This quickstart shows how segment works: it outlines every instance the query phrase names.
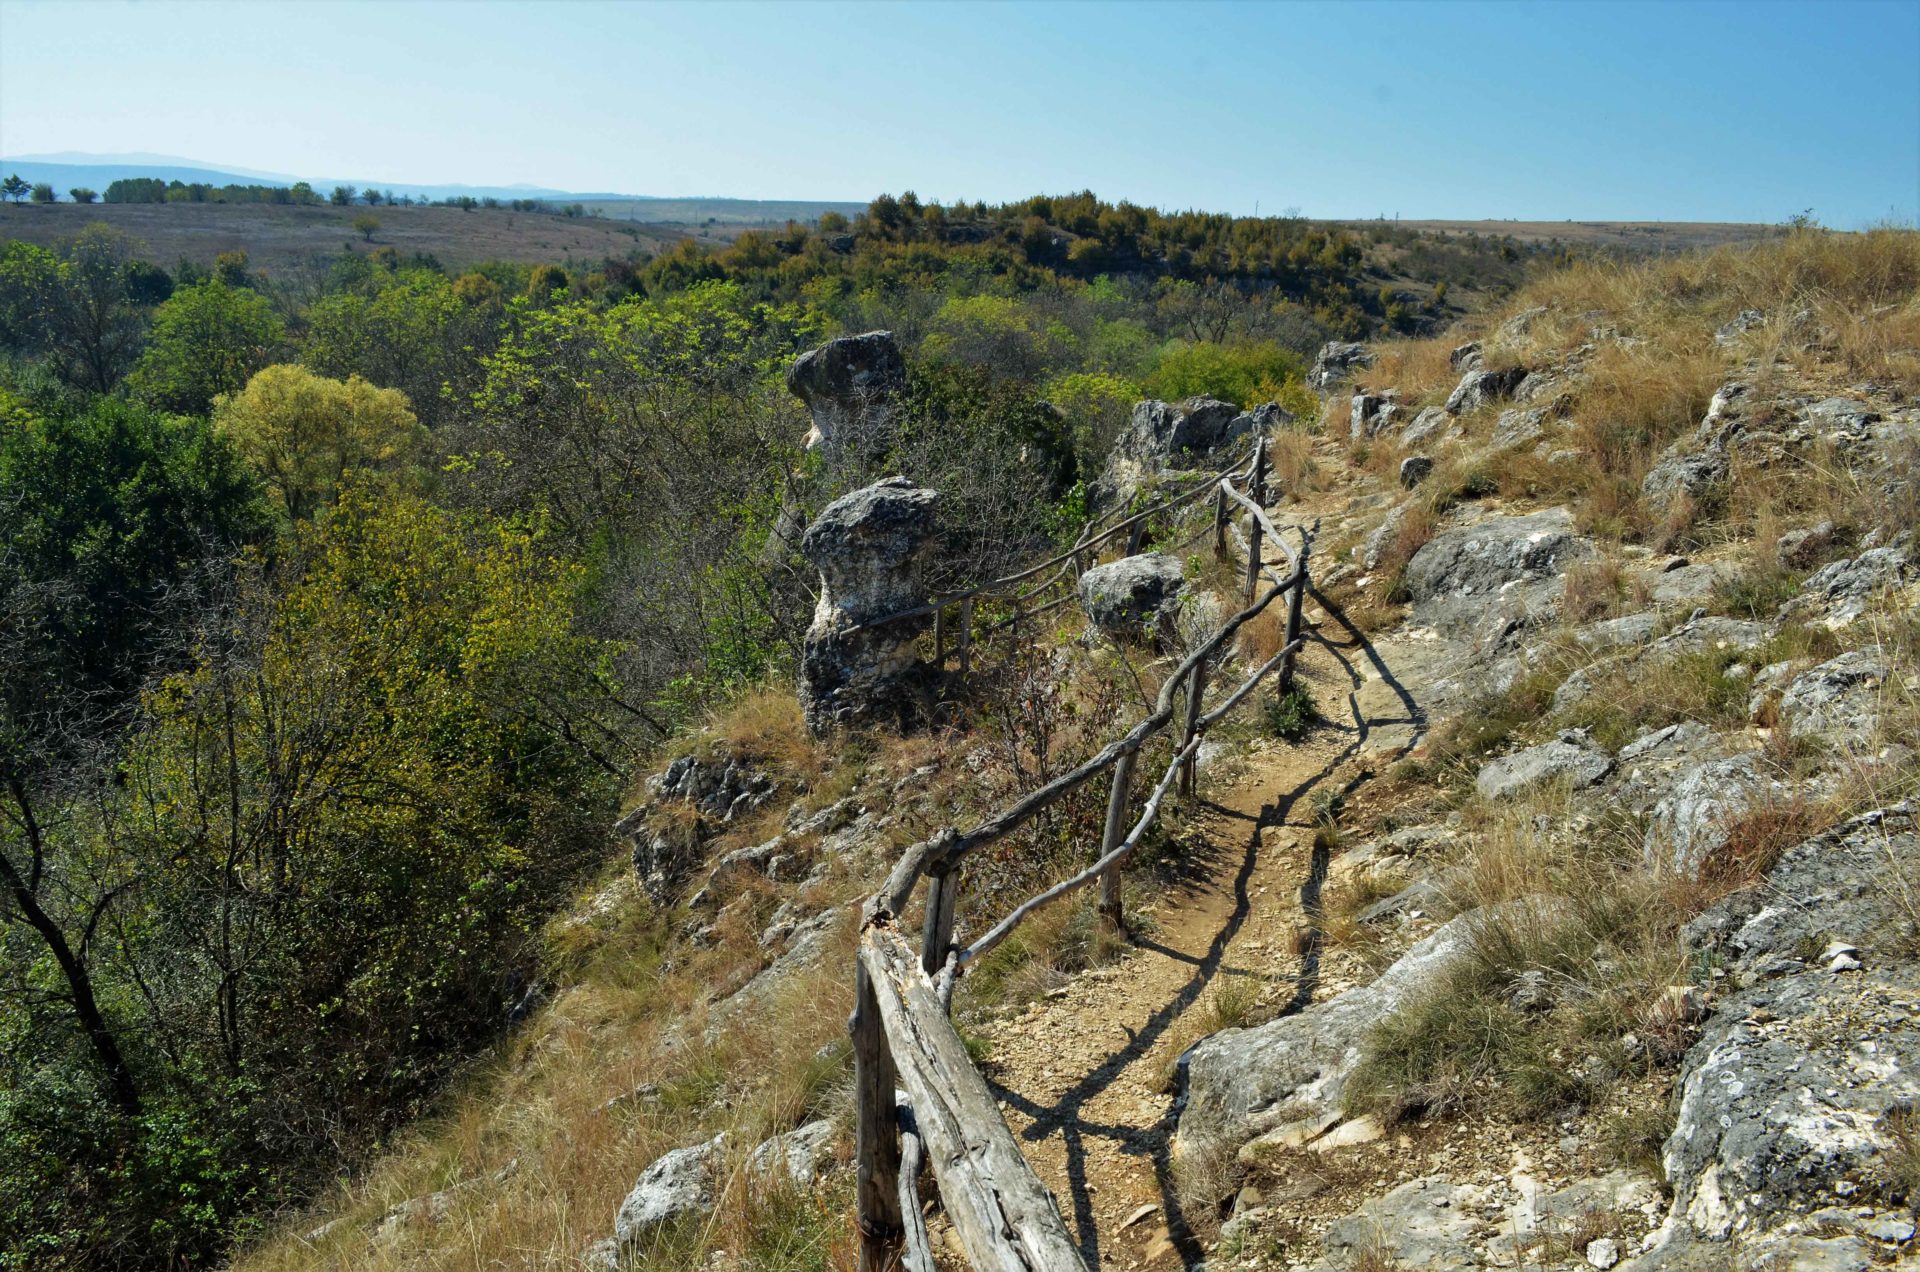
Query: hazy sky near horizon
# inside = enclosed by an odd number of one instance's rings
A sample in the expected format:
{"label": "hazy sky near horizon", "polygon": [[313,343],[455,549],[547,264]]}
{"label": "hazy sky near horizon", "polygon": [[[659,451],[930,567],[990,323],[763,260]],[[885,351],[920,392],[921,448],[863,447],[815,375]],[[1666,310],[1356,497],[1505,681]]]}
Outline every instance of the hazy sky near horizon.
{"label": "hazy sky near horizon", "polygon": [[847,199],[914,188],[923,198],[1000,200],[1089,187],[1106,198],[1243,213],[1297,208],[1309,216],[1777,221],[1809,207],[1830,226],[1920,218],[1920,0],[1814,3],[1130,3],[471,3],[113,0],[0,0],[0,154],[155,151],[231,166],[377,182],[510,184],[638,194]]}

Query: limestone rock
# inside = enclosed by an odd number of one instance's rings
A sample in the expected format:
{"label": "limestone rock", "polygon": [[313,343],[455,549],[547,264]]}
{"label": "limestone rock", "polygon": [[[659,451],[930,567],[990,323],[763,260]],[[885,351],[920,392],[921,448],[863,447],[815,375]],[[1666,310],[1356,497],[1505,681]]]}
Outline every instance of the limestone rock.
{"label": "limestone rock", "polygon": [[1492,761],[1481,769],[1476,779],[1476,788],[1483,797],[1490,799],[1509,799],[1544,782],[1564,781],[1576,788],[1590,786],[1602,780],[1613,768],[1613,761],[1582,733],[1568,732],[1557,739]]}
{"label": "limestone rock", "polygon": [[1410,490],[1419,485],[1433,471],[1434,463],[1432,457],[1425,455],[1410,455],[1401,462],[1398,475],[1400,484],[1403,488]]}
{"label": "limestone rock", "polygon": [[1475,341],[1458,346],[1451,351],[1449,357],[1449,368],[1457,373],[1479,368],[1482,360],[1482,342]]}
{"label": "limestone rock", "polygon": [[1732,319],[1717,329],[1715,335],[1715,343],[1723,347],[1735,345],[1745,333],[1765,325],[1767,316],[1759,310],[1749,308],[1743,310]]}
{"label": "limestone rock", "polygon": [[1831,520],[1824,520],[1814,525],[1784,532],[1775,543],[1775,560],[1782,568],[1799,569],[1810,567],[1832,542],[1837,529]]}
{"label": "limestone rock", "polygon": [[1363,442],[1388,430],[1401,412],[1397,389],[1387,388],[1376,392],[1364,391],[1355,394],[1351,402],[1350,417],[1350,438],[1356,442]]}
{"label": "limestone rock", "polygon": [[810,1188],[832,1164],[837,1129],[830,1119],[820,1119],[783,1134],[772,1136],[756,1147],[749,1159],[749,1170],[761,1176],[780,1173],[797,1188]]}
{"label": "limestone rock", "polygon": [[1401,436],[1401,444],[1409,446],[1425,443],[1435,438],[1452,424],[1452,418],[1443,407],[1428,407],[1421,410],[1407,426]]}
{"label": "limestone rock", "polygon": [[881,623],[887,615],[918,607],[927,598],[920,574],[933,542],[938,493],[894,476],[838,499],[821,512],[802,539],[802,553],[821,571],[821,595],[804,644],[800,694],[808,726],[818,733],[832,726],[869,719],[903,721],[912,715],[912,692],[919,668],[912,641],[931,622],[927,616]]}
{"label": "limestone rock", "polygon": [[1158,553],[1144,553],[1088,569],[1080,578],[1079,595],[1090,620],[1101,630],[1116,635],[1156,634],[1170,629],[1180,605],[1185,586],[1182,562],[1173,557]]}
{"label": "limestone rock", "polygon": [[670,1151],[646,1168],[620,1208],[615,1221],[614,1240],[622,1250],[642,1241],[659,1226],[681,1218],[709,1213],[715,1204],[715,1185],[726,1137],[718,1136],[708,1142]]}
{"label": "limestone rock", "polygon": [[1724,897],[1689,923],[1684,932],[1689,947],[1722,954],[1737,983],[1748,985],[1768,976],[1805,970],[1811,954],[1839,941],[1872,967],[1906,959],[1909,924],[1898,889],[1890,880],[1920,877],[1920,834],[1912,804],[1901,804],[1859,816],[1788,849],[1762,882]]}
{"label": "limestone rock", "polygon": [[1643,854],[1649,869],[1691,878],[1698,875],[1703,865],[1729,840],[1729,824],[1771,794],[1785,794],[1778,783],[1762,775],[1754,754],[1748,753],[1706,762],[1683,772],[1651,810]]}
{"label": "limestone rock", "polygon": [[1512,367],[1497,371],[1480,368],[1467,371],[1447,400],[1445,408],[1450,415],[1466,414],[1480,407],[1511,396],[1526,374],[1524,367]]}
{"label": "limestone rock", "polygon": [[1440,533],[1413,555],[1407,566],[1406,583],[1415,605],[1416,621],[1457,632],[1480,626],[1493,613],[1529,614],[1557,603],[1556,585],[1568,564],[1589,554],[1592,548],[1573,532],[1572,514],[1563,507],[1523,516],[1502,516]]}
{"label": "limestone rock", "polygon": [[1816,737],[1833,745],[1860,746],[1874,741],[1880,725],[1880,687],[1889,672],[1886,663],[1875,651],[1854,650],[1822,663],[1795,679],[1780,699],[1780,713],[1795,737]]}
{"label": "limestone rock", "polygon": [[1307,377],[1309,386],[1319,392],[1327,393],[1351,376],[1356,370],[1371,366],[1375,355],[1364,344],[1333,341],[1322,346]]}
{"label": "limestone rock", "polygon": [[1448,973],[1466,949],[1478,910],[1454,918],[1418,943],[1370,984],[1354,988],[1299,1012],[1253,1028],[1226,1030],[1201,1041],[1186,1056],[1186,1100],[1177,1126],[1180,1153],[1232,1150],[1256,1136],[1299,1122],[1337,1120],[1346,1079],[1361,1058],[1364,1042],[1377,1022]]}
{"label": "limestone rock", "polygon": [[1274,403],[1263,404],[1243,412],[1228,402],[1202,397],[1174,403],[1148,399],[1135,404],[1129,424],[1117,441],[1097,485],[1103,499],[1118,502],[1127,501],[1146,479],[1169,470],[1188,470],[1208,464],[1218,452],[1243,437],[1267,434],[1293,421],[1290,415]]}
{"label": "limestone rock", "polygon": [[1782,609],[1783,615],[1822,616],[1830,626],[1843,626],[1860,618],[1881,598],[1906,586],[1915,575],[1905,548],[1893,545],[1870,548],[1851,559],[1832,562],[1803,581],[1800,594],[1787,602]]}
{"label": "limestone rock", "polygon": [[1682,1234],[1715,1242],[1754,1238],[1790,1219],[1831,1206],[1896,1201],[1885,1162],[1893,1145],[1887,1115],[1920,1102],[1920,1023],[1906,1006],[1920,991],[1920,970],[1909,964],[1840,978],[1822,969],[1767,981],[1732,997],[1687,1056],[1676,1128],[1663,1149],[1663,1165],[1674,1193],[1668,1235]]}
{"label": "limestone rock", "polygon": [[704,813],[725,823],[761,807],[775,795],[775,783],[769,774],[741,763],[732,756],[716,757],[685,755],[673,760],[666,769],[649,780],[646,787],[655,800],[677,799],[692,804]]}
{"label": "limestone rock", "polygon": [[786,378],[787,388],[806,403],[814,423],[806,445],[833,454],[865,455],[883,451],[892,438],[896,398],[906,385],[905,364],[891,331],[876,331],[837,339],[800,355],[789,367]]}

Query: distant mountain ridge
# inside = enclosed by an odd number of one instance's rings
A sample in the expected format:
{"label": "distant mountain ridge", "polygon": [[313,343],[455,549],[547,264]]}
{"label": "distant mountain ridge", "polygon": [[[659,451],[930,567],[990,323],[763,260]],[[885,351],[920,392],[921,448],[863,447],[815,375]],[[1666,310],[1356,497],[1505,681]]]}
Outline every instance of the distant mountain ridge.
{"label": "distant mountain ridge", "polygon": [[[302,179],[323,195],[339,185],[377,189],[397,195],[434,200],[466,196],[625,205],[603,209],[611,218],[640,221],[721,220],[729,223],[815,219],[830,209],[851,215],[865,208],[865,201],[756,200],[568,191],[522,183],[501,185],[425,184],[328,177],[301,177],[209,163],[178,156],[144,153],[108,154],[57,152],[0,157],[0,174],[16,174],[30,183],[49,183],[63,200],[71,188],[86,187],[103,194],[113,181],[143,177],[216,186],[262,184],[289,186]],[[649,204],[661,204],[657,215],[650,215]]]}

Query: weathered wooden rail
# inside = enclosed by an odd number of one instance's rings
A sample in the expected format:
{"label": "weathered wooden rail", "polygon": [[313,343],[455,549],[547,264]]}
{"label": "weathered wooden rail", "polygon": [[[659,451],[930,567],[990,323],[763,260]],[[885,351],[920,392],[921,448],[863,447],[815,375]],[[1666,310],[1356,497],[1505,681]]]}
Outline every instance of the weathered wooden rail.
{"label": "weathered wooden rail", "polygon": [[[1260,441],[1250,463],[1214,474],[1199,486],[1102,529],[1091,523],[1071,551],[1011,576],[879,621],[935,613],[937,658],[943,653],[941,614],[947,606],[960,606],[959,663],[968,665],[973,600],[1062,567],[1076,578],[1102,546],[1126,534],[1128,551],[1139,547],[1138,529],[1148,518],[1213,500],[1211,525],[1203,528],[1224,560],[1230,536],[1246,557],[1244,607],[1190,651],[1165,680],[1149,713],[1090,759],[964,831],[950,827],[907,849],[863,911],[856,971],[856,1004],[850,1023],[856,1068],[858,1213],[861,1271],[933,1272],[917,1177],[923,1159],[937,1181],[944,1209],[974,1268],[987,1272],[1085,1271],[1085,1265],[1051,1195],[1029,1166],[949,1016],[955,981],[1038,910],[1098,882],[1101,911],[1118,920],[1120,872],[1174,791],[1192,795],[1195,757],[1206,732],[1275,674],[1284,693],[1302,640],[1302,609],[1314,529],[1301,529],[1298,549],[1288,544],[1265,510],[1265,445]],[[1085,868],[1024,901],[965,948],[954,944],[959,869],[970,854],[1015,830],[1053,803],[1105,774],[1112,775],[1101,850]],[[1284,595],[1289,599],[1283,646],[1212,708],[1202,711],[1208,668],[1242,628]],[[1133,770],[1144,745],[1178,721],[1180,732],[1170,761],[1129,825]],[[923,876],[927,883],[919,951],[912,949],[899,925]],[[1279,575],[1262,556],[1268,542],[1279,547],[1289,569]],[[1246,534],[1231,522],[1233,508],[1249,514]],[[1016,600],[1012,630],[1023,613]]]}
{"label": "weathered wooden rail", "polygon": [[[1146,529],[1156,517],[1171,517],[1215,495],[1220,486],[1259,466],[1264,473],[1264,447],[1256,445],[1256,457],[1203,476],[1196,485],[1166,497],[1135,513],[1119,508],[1088,522],[1072,548],[1014,573],[968,588],[936,595],[923,604],[862,623],[862,629],[933,615],[931,666],[944,667],[953,658],[964,676],[972,671],[976,645],[1004,632],[1018,640],[1023,623],[1031,632],[1037,619],[1072,602],[1080,575],[1097,560],[1102,550],[1124,541],[1123,556],[1138,553]],[[977,601],[1000,601],[1012,610],[1009,616],[981,627],[974,621]],[[1167,546],[1172,551],[1185,550],[1207,537],[1205,529]],[[1217,513],[1213,538],[1221,551],[1221,514]],[[1065,591],[1049,596],[1064,584]]]}

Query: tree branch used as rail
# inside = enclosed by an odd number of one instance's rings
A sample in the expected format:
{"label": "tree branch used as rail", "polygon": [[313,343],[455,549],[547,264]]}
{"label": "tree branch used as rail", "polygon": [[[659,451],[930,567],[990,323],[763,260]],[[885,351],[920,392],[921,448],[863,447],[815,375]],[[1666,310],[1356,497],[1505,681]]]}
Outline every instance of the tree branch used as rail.
{"label": "tree branch used as rail", "polygon": [[1285,590],[1284,586],[1275,586],[1231,619],[1184,659],[1165,681],[1153,711],[1126,734],[1071,771],[1038,788],[964,834],[949,828],[906,849],[879,891],[866,902],[863,923],[903,912],[921,874],[932,865],[954,863],[978,848],[1000,838],[1112,765],[1123,754],[1134,752],[1154,733],[1172,721],[1174,698],[1194,665],[1210,656],[1244,624],[1256,617]]}

